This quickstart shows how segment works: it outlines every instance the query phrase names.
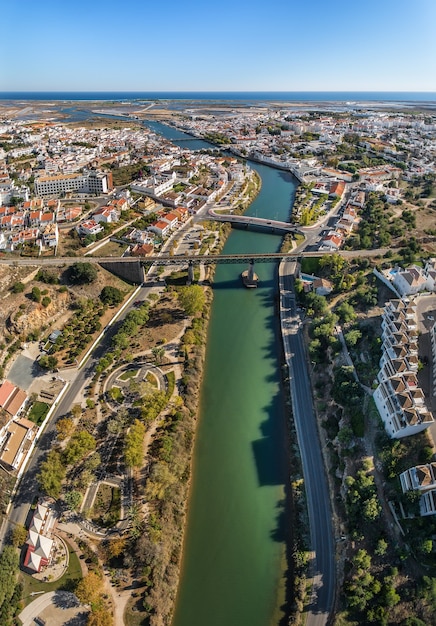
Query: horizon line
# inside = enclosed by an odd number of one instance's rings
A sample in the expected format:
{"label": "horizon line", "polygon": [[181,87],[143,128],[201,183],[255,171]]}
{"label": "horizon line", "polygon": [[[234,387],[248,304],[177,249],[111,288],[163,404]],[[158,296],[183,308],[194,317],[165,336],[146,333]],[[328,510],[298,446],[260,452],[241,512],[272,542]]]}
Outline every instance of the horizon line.
{"label": "horizon line", "polygon": [[208,89],[204,90],[196,89],[181,89],[177,90],[169,89],[151,89],[147,90],[137,89],[124,89],[120,90],[116,89],[76,89],[72,90],[58,89],[30,90],[20,89],[2,90],[0,94],[7,93],[45,93],[49,92],[68,93],[84,93],[88,92],[99,93],[158,93],[162,92],[175,93],[271,93],[370,93],[436,93],[436,90],[420,90],[390,89],[386,90],[380,89],[366,89],[362,90],[350,89],[333,89],[329,90],[321,89],[305,89],[283,90],[273,89],[269,90],[261,89],[234,90],[230,89],[220,89],[214,90]]}

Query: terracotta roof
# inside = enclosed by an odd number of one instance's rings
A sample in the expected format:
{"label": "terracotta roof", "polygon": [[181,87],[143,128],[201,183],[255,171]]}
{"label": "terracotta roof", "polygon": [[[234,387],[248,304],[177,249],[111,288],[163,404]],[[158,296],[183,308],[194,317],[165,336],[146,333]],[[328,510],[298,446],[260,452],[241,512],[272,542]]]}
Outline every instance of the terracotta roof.
{"label": "terracotta roof", "polygon": [[5,408],[6,405],[8,400],[9,399],[16,388],[13,384],[6,380],[5,380],[1,386],[0,387],[0,407]]}

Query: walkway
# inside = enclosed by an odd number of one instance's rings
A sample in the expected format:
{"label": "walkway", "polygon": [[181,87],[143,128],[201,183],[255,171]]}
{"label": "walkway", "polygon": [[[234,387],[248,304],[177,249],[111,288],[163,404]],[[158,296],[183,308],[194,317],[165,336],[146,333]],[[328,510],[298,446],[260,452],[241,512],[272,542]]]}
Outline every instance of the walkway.
{"label": "walkway", "polygon": [[22,626],[35,626],[38,616],[46,626],[62,626],[72,622],[76,626],[85,626],[87,622],[88,609],[84,608],[73,593],[65,591],[52,591],[39,596],[26,607],[18,616],[22,623]]}

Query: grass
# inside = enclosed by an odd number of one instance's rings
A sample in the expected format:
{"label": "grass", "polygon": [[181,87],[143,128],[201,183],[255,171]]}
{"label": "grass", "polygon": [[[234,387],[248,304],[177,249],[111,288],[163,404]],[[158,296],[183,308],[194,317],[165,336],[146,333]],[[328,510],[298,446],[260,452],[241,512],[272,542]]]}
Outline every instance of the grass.
{"label": "grass", "polygon": [[169,371],[166,375],[167,383],[167,389],[168,387],[167,395],[169,399],[172,395],[174,391],[175,385],[175,372],[173,371]]}
{"label": "grass", "polygon": [[31,421],[35,423],[36,425],[40,425],[43,421],[47,414],[51,406],[44,402],[37,401],[33,403],[27,418]]}
{"label": "grass", "polygon": [[[126,626],[145,626],[148,622],[148,618],[143,606],[143,593],[139,597],[131,598],[129,599],[124,616],[124,619]],[[134,607],[137,610],[133,611]]]}
{"label": "grass", "polygon": [[118,378],[121,380],[126,381],[132,378],[136,377],[137,373],[139,372],[139,368],[133,369],[129,369],[122,373]]}
{"label": "grass", "polygon": [[119,403],[123,402],[124,397],[123,393],[119,387],[115,386],[111,388],[110,393],[111,396],[113,400]]}
{"label": "grass", "polygon": [[120,520],[121,502],[121,492],[120,488],[103,483],[99,487],[95,500],[92,512],[92,521],[98,525],[107,528],[115,525]]}
{"label": "grass", "polygon": [[306,257],[302,259],[301,266],[301,270],[303,273],[312,274],[316,274],[319,270],[319,261],[320,259],[316,257],[310,258]]}
{"label": "grass", "polygon": [[23,592],[22,597],[24,605],[28,604],[36,598],[30,595],[32,593],[42,591],[46,592],[55,591],[59,589],[71,591],[82,577],[80,562],[77,555],[66,540],[69,553],[69,565],[67,570],[65,573],[59,580],[51,582],[42,582],[23,572],[20,572],[20,580],[23,585]]}
{"label": "grass", "polygon": [[156,388],[158,387],[158,382],[155,376],[155,375],[150,372],[148,372],[146,376],[146,381],[151,385]]}

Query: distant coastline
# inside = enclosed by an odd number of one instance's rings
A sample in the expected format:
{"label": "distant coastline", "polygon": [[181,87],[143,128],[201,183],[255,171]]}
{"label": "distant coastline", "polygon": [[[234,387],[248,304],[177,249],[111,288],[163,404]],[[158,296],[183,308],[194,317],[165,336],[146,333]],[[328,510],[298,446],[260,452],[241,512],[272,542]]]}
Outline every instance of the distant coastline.
{"label": "distant coastline", "polygon": [[364,91],[360,92],[352,91],[264,91],[237,92],[227,91],[217,92],[153,91],[109,91],[105,92],[87,91],[68,92],[54,91],[34,92],[22,91],[5,91],[0,93],[0,101],[16,100],[21,101],[118,101],[146,100],[206,100],[250,102],[256,101],[295,102],[345,102],[351,104],[370,102],[389,103],[436,102],[436,92],[404,92]]}

